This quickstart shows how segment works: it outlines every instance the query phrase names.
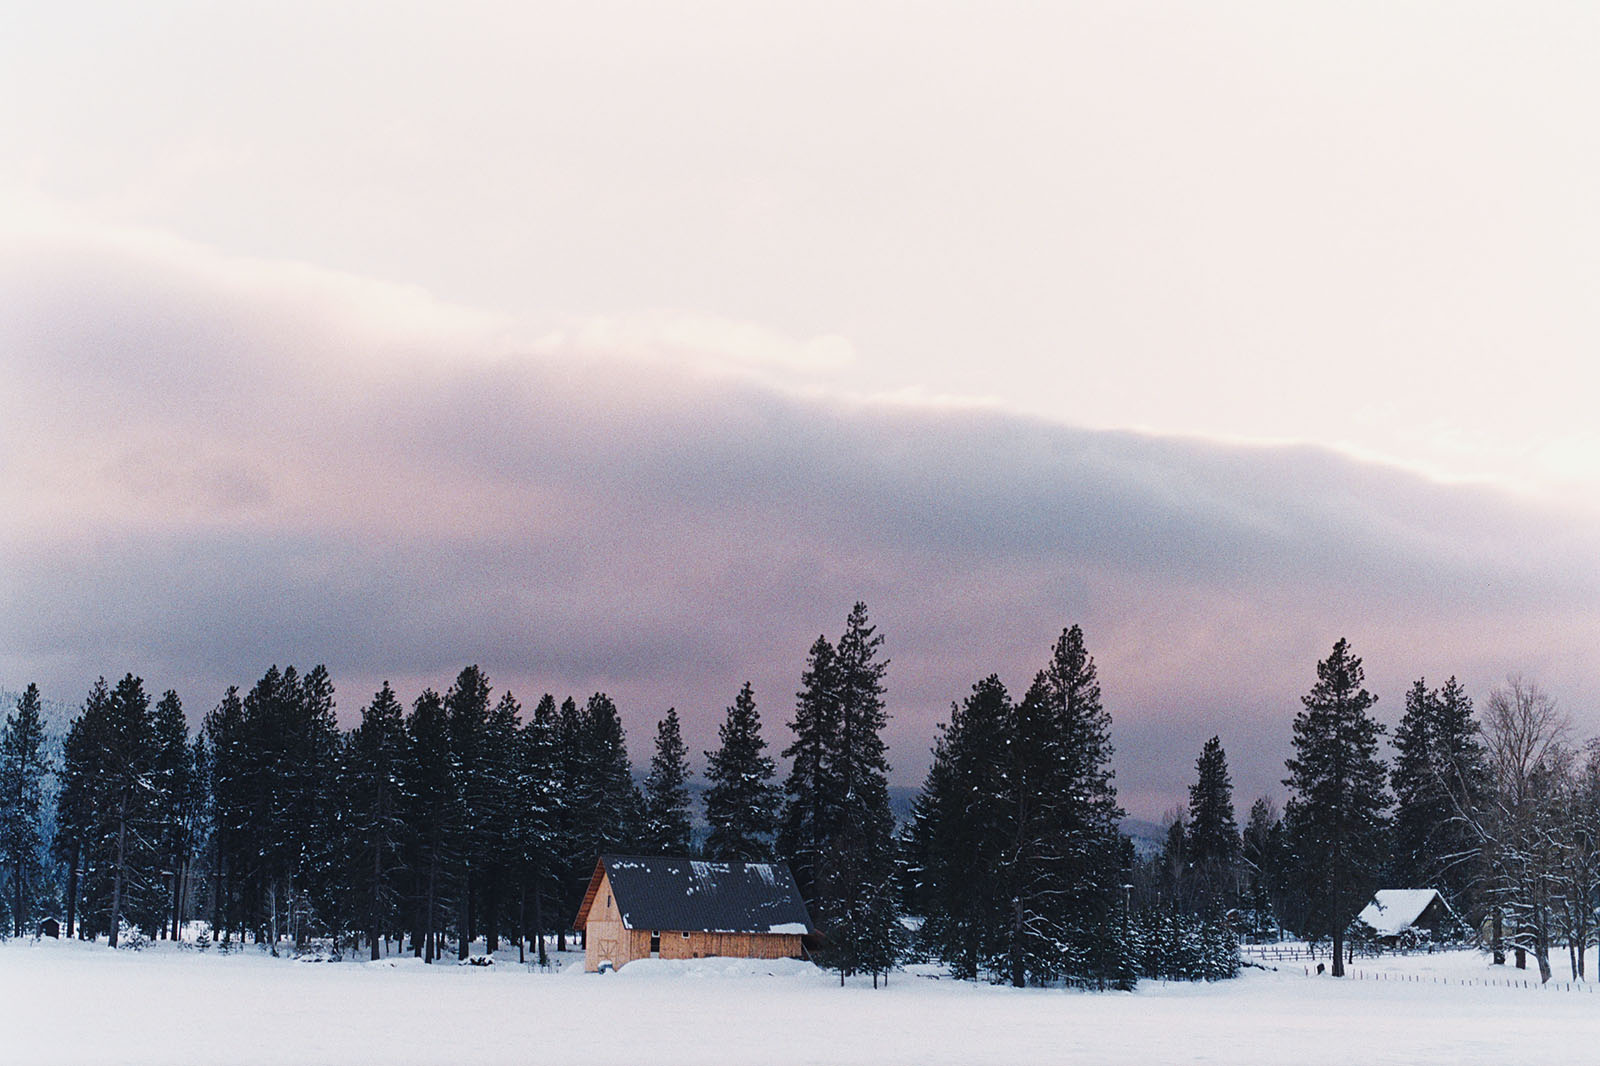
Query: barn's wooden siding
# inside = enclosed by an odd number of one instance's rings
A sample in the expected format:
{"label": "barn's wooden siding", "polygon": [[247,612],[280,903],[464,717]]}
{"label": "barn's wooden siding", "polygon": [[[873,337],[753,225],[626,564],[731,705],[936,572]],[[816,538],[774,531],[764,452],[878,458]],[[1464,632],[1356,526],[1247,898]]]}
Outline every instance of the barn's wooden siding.
{"label": "barn's wooden siding", "polygon": [[585,968],[590,972],[597,972],[602,961],[610,961],[614,967],[620,967],[628,961],[649,955],[649,930],[641,932],[627,929],[624,925],[607,876],[602,874],[590,907],[585,928]]}
{"label": "barn's wooden siding", "polygon": [[799,935],[779,934],[720,933],[691,931],[686,939],[681,931],[664,931],[662,935],[660,957],[664,959],[678,959],[721,956],[769,959],[803,957],[802,939]]}
{"label": "barn's wooden siding", "polygon": [[[635,959],[651,957],[650,946],[653,931],[648,929],[629,929],[624,925],[607,876],[602,874],[587,912],[585,970],[596,973],[602,962],[610,962],[616,969]],[[721,933],[697,931],[661,930],[660,959],[686,959],[721,956],[770,959],[803,957],[802,936],[791,934]]]}

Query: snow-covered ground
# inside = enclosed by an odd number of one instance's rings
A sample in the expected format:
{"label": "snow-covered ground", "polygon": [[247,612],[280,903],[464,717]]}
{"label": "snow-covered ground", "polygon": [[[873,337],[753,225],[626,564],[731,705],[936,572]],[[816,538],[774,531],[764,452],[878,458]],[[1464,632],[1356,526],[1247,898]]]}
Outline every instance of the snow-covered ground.
{"label": "snow-covered ground", "polygon": [[137,953],[78,943],[15,941],[0,945],[0,1064],[235,1063],[470,1063],[474,1066],[530,1062],[748,1064],[1206,1063],[1249,1064],[1531,1063],[1581,1060],[1600,1040],[1600,992],[1511,988],[1463,981],[1530,979],[1528,974],[1490,968],[1475,952],[1356,961],[1361,980],[1307,977],[1298,963],[1214,985],[1142,984],[1137,992],[1092,994],[1051,990],[1016,990],[934,979],[918,967],[877,991],[858,983],[841,989],[836,978],[799,962],[639,961],[612,975],[584,975],[575,955],[560,973],[534,973],[510,960],[491,967],[425,966],[409,959],[311,964],[246,952],[223,956],[158,945]]}

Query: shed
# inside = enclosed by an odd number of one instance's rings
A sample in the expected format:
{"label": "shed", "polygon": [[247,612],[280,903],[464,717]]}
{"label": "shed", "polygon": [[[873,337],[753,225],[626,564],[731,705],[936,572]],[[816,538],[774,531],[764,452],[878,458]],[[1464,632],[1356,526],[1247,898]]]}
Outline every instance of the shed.
{"label": "shed", "polygon": [[1370,927],[1380,943],[1394,944],[1409,934],[1425,936],[1435,941],[1445,940],[1462,927],[1462,923],[1439,892],[1433,889],[1380,889],[1355,920]]}
{"label": "shed", "polygon": [[39,936],[48,938],[59,939],[60,935],[60,924],[58,920],[53,917],[48,917],[39,923]]}
{"label": "shed", "polygon": [[586,971],[599,971],[604,963],[616,968],[640,958],[685,959],[718,956],[770,959],[804,957],[804,937],[813,932],[808,913],[789,868],[785,863],[707,862],[678,857],[604,856],[600,856],[573,926],[585,931]]}

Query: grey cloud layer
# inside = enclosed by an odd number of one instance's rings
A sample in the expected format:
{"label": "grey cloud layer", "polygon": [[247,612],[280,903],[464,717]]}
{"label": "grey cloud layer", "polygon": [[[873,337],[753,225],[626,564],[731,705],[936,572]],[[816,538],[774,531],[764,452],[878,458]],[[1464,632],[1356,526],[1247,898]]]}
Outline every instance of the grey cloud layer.
{"label": "grey cloud layer", "polygon": [[1475,489],[1439,485],[1309,448],[1251,448],[1069,428],[986,410],[896,405],[808,395],[686,367],[559,352],[528,357],[451,326],[396,327],[384,314],[394,301],[320,279],[93,243],[37,248],[4,262],[0,314],[7,462],[2,680],[13,687],[33,677],[70,699],[96,675],[132,669],[206,707],[227,681],[246,683],[272,661],[329,662],[348,712],[384,677],[439,684],[470,660],[525,695],[609,688],[623,700],[639,755],[647,724],[670,703],[685,711],[692,746],[712,744],[715,718],[745,677],[755,680],[770,728],[785,718],[806,645],[820,631],[835,633],[852,599],[866,598],[889,641],[895,760],[914,781],[947,703],[992,670],[1021,690],[1061,626],[1084,622],[1117,720],[1118,767],[1129,805],[1146,813],[1178,794],[1202,739],[1222,733],[1243,791],[1270,787],[1314,659],[1340,634],[1354,640],[1393,716],[1406,678],[1455,672],[1479,687],[1510,668],[1536,673],[1581,713],[1598,695],[1589,654],[1600,609],[1600,533],[1591,522]]}

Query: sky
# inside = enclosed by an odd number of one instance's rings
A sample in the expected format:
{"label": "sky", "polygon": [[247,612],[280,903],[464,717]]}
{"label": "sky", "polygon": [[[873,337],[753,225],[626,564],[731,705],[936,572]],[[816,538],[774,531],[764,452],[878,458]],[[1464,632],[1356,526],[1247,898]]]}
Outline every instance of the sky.
{"label": "sky", "polygon": [[863,599],[886,641],[894,780],[915,786],[948,706],[992,672],[1020,696],[1064,626],[1082,624],[1111,711],[1123,805],[1150,818],[1180,803],[1203,741],[1221,736],[1241,799],[1280,789],[1291,719],[1334,640],[1349,638],[1392,725],[1410,680],[1457,675],[1478,700],[1513,672],[1539,681],[1589,734],[1600,733],[1600,310],[1600,131],[1588,111],[1600,94],[1600,12],[1585,4],[982,3],[183,4],[12,4],[0,51],[0,682],[76,702],[101,673],[179,689],[193,718],[274,663],[328,664],[348,721],[386,677],[408,697],[474,662],[522,697],[611,692],[642,762],[658,717],[675,704],[693,751],[714,746],[716,721],[747,678],[778,747],[808,647]]}

